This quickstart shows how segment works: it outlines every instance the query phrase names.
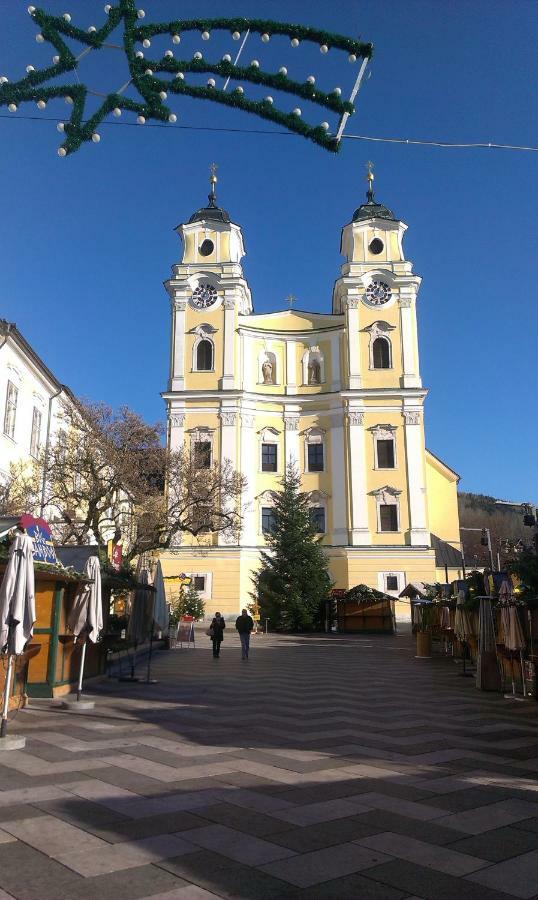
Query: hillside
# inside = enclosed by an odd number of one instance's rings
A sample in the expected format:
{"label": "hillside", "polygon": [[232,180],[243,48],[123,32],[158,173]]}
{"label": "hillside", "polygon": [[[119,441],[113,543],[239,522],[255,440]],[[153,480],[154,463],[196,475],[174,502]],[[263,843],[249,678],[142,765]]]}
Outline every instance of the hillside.
{"label": "hillside", "polygon": [[[497,565],[497,553],[500,552],[501,564],[509,556],[513,556],[513,550],[506,550],[502,543],[509,541],[513,544],[522,541],[525,546],[532,545],[534,530],[523,524],[523,509],[516,507],[497,505],[493,497],[473,493],[459,492],[458,498],[460,526],[468,528],[489,528],[491,532],[491,539],[495,565]],[[488,549],[480,544],[481,532],[468,532],[462,531],[466,562],[469,566],[476,565],[480,566],[489,564]]]}

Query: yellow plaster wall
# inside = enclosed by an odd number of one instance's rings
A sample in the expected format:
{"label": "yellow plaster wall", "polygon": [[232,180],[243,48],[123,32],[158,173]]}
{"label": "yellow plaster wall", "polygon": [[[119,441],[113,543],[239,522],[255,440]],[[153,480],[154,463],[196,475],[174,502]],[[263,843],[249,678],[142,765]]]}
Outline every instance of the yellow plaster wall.
{"label": "yellow plaster wall", "polygon": [[429,525],[431,532],[456,547],[460,546],[459,520],[457,490],[458,476],[445,466],[426,450],[426,480],[428,504]]}

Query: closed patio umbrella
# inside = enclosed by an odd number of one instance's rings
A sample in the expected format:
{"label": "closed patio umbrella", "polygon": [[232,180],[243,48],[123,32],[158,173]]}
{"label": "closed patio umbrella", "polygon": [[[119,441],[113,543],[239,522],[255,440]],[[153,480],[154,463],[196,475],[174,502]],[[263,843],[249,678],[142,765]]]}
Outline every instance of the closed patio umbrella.
{"label": "closed patio umbrella", "polygon": [[18,530],[10,546],[8,562],[0,588],[0,652],[8,654],[8,666],[6,676],[2,709],[2,720],[0,730],[0,737],[5,737],[7,733],[7,720],[12,676],[15,656],[21,654],[33,633],[33,626],[36,619],[33,550],[33,542],[30,536]]}
{"label": "closed patio umbrella", "polygon": [[77,702],[81,699],[87,641],[97,642],[103,626],[100,562],[98,556],[90,556],[85,564],[84,573],[89,580],[81,585],[76,593],[73,606],[68,617],[67,624],[69,630],[73,632],[75,639],[83,637],[77,692]]}
{"label": "closed patio umbrella", "polygon": [[[514,603],[510,585],[506,580],[501,586],[499,590],[499,596],[506,605],[501,606],[501,626],[503,634],[503,642],[506,649],[512,652],[519,652],[523,692],[523,696],[526,697],[526,689],[524,673],[523,656],[523,651],[526,647],[526,640],[519,616],[517,607]],[[511,663],[512,689],[512,697],[516,698],[515,684],[513,672],[513,666]]]}
{"label": "closed patio umbrella", "polygon": [[466,666],[466,662],[468,650],[467,647],[469,640],[473,635],[473,631],[470,616],[468,610],[464,608],[465,591],[459,590],[455,614],[454,633],[457,639],[464,645],[462,650],[463,668],[462,676],[466,677],[470,675],[467,671]]}
{"label": "closed patio umbrella", "polygon": [[134,645],[134,652],[131,664],[131,674],[127,676],[120,676],[120,681],[139,681],[135,675],[136,657],[138,644],[143,642],[153,628],[153,603],[152,592],[149,586],[148,569],[140,568],[137,574],[138,584],[132,596],[131,607],[127,631],[127,635]]}

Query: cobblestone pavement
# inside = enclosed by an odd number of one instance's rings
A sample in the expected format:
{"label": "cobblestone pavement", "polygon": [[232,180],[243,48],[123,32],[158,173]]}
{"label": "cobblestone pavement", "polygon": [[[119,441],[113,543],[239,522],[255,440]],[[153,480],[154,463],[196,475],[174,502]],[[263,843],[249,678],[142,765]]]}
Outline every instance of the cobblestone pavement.
{"label": "cobblestone pavement", "polygon": [[410,636],[357,636],[255,637],[250,661],[241,661],[237,637],[227,634],[220,659],[212,659],[207,636],[201,634],[198,649],[157,653],[154,669],[159,685],[104,683],[94,690],[95,712],[75,714],[51,708],[51,701],[37,701],[12,719],[11,733],[27,735],[26,749],[0,755],[0,896],[34,900],[69,898],[200,900],[204,898],[353,898],[357,900],[458,900],[538,897],[538,704],[517,703],[477,691],[451,659],[416,660]]}

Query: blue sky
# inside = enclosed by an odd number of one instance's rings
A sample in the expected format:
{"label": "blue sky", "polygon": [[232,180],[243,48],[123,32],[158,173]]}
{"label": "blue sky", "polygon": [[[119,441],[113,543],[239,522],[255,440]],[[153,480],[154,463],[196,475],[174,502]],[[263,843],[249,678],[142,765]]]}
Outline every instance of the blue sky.
{"label": "blue sky", "polygon": [[[56,123],[23,120],[21,114],[66,117],[67,106],[60,100],[39,114],[30,103],[14,115],[0,111],[3,238],[0,247],[1,316],[13,320],[61,380],[81,395],[118,405],[128,403],[151,421],[164,417],[160,391],[166,387],[169,341],[169,307],[162,284],[181,251],[174,227],[206,201],[208,163],[219,164],[219,199],[243,229],[247,250],[245,265],[257,312],[284,308],[287,294],[297,295],[300,308],[330,312],[332,285],[339,272],[339,233],[365,195],[365,161],[375,161],[377,197],[407,223],[406,253],[424,279],[419,299],[422,377],[430,391],[426,417],[427,445],[462,475],[461,488],[513,499],[537,498],[536,474],[536,214],[538,154],[487,150],[449,150],[347,140],[340,154],[332,155],[300,137],[181,129],[179,125],[274,130],[272,125],[245,113],[198,101],[173,100],[179,126],[163,128],[102,125],[100,145],[85,145],[69,159],[59,159]],[[313,25],[373,41],[376,54],[348,133],[417,139],[538,145],[535,87],[538,80],[536,5],[530,0],[453,2],[314,0],[233,0],[141,0],[149,21],[217,15],[258,16]],[[244,50],[247,63],[254,57],[274,68],[286,63],[292,77],[315,73],[321,87],[350,89],[354,71],[344,54],[327,54],[277,41],[264,45],[255,37]],[[36,29],[26,12],[27,2],[0,4],[0,68],[13,81],[23,76],[26,64],[44,65],[55,50],[35,42]],[[122,54],[111,50],[91,54],[80,78],[98,91],[115,91],[126,79]],[[70,11],[76,24],[86,27],[104,21],[103,3],[49,0],[45,8],[57,14]],[[185,47],[216,51],[238,49],[232,40],[206,45],[194,37]],[[305,117],[327,118],[321,110],[305,110]]]}

